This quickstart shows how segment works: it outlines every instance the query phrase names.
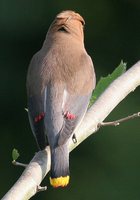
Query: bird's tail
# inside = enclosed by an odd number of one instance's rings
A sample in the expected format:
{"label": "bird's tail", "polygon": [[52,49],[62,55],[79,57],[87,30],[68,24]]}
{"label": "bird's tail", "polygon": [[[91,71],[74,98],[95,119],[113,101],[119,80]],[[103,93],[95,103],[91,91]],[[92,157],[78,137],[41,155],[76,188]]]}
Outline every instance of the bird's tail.
{"label": "bird's tail", "polygon": [[67,144],[66,144],[59,146],[53,149],[51,149],[51,171],[50,184],[54,187],[64,187],[68,185],[69,181],[69,152]]}

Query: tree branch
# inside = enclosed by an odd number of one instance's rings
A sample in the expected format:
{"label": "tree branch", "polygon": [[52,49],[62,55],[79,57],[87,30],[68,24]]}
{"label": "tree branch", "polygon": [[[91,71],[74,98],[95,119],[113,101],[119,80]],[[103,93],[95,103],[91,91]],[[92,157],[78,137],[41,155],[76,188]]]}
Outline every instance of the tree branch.
{"label": "tree branch", "polygon": [[[127,71],[113,82],[103,93],[97,100],[94,104],[88,111],[85,116],[83,121],[80,126],[79,126],[75,132],[77,140],[77,141],[76,145],[72,140],[70,140],[69,145],[69,150],[71,151],[76,147],[89,136],[93,133],[95,133],[98,129],[98,124],[102,122],[117,105],[131,92],[135,90],[136,87],[140,85],[140,61],[139,61]],[[34,195],[35,195],[38,190],[40,184],[43,179],[49,171],[50,169],[50,162],[51,164],[50,155],[50,151],[49,147],[46,147],[46,149],[37,153],[26,168],[19,179],[18,180],[14,185],[2,199],[3,200],[26,200],[30,198]]]}
{"label": "tree branch", "polygon": [[116,126],[120,125],[121,122],[123,122],[133,119],[140,117],[140,112],[136,113],[135,113],[126,117],[113,121],[109,122],[101,122],[98,126],[100,127],[98,128],[105,126]]}

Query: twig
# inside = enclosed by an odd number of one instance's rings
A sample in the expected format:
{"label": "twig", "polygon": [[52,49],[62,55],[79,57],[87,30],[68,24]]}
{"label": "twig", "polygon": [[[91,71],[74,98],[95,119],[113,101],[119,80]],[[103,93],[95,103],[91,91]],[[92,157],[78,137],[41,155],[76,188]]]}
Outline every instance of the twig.
{"label": "twig", "polygon": [[47,186],[42,186],[44,187],[41,186],[37,186],[37,192],[47,191],[45,190],[47,190]]}
{"label": "twig", "polygon": [[28,112],[28,108],[24,108],[25,111]]}
{"label": "twig", "polygon": [[21,163],[14,160],[12,162],[13,165],[18,166],[27,167],[29,165],[27,164]]}
{"label": "twig", "polygon": [[101,128],[99,127],[108,126],[116,126],[120,125],[121,122],[123,122],[136,118],[140,117],[140,112],[133,114],[129,116],[122,118],[121,119],[109,122],[105,122],[99,123],[98,127]]}

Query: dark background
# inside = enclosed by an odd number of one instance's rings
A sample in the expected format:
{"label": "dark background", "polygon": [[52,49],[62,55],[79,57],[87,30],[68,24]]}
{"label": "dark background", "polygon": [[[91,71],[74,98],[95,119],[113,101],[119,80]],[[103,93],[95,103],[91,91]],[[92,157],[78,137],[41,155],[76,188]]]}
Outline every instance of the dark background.
{"label": "dark background", "polygon": [[[26,106],[26,87],[25,87],[27,68],[32,55],[41,48],[44,39],[49,26],[56,14],[63,10],[70,9],[77,11],[84,17],[86,22],[85,33],[85,45],[87,50],[93,59],[98,81],[101,76],[105,76],[113,71],[116,66],[120,63],[121,59],[128,63],[128,68],[140,59],[140,0],[73,0],[69,1],[61,0],[56,1],[38,0],[20,0],[0,0],[0,107],[1,118],[0,123],[0,196],[1,198],[15,182],[23,171],[23,168],[11,166],[11,152],[13,148],[17,148],[21,155],[19,161],[28,163],[33,156],[37,148],[29,126],[27,114],[24,109]],[[71,153],[70,158],[71,181],[69,187],[65,189],[54,189],[50,187],[47,176],[43,182],[44,185],[48,184],[48,191],[37,194],[33,199],[53,199],[57,200],[62,199],[75,199],[83,200],[92,198],[95,200],[140,200],[140,194],[140,122],[138,118],[122,124],[118,127],[109,127],[103,128],[97,133],[86,140],[75,150]],[[135,92],[130,94],[111,114],[107,120],[114,120],[126,116],[135,112],[140,111],[140,89],[138,88]]]}

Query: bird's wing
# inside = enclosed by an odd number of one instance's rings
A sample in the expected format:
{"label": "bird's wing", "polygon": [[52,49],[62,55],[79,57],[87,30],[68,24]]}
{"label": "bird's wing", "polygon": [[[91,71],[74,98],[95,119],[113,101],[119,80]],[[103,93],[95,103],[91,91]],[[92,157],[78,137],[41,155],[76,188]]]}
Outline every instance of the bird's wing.
{"label": "bird's wing", "polygon": [[28,114],[31,127],[32,131],[34,135],[39,148],[39,149],[43,150],[47,145],[48,143],[46,139],[45,133],[44,120],[45,113],[44,110],[43,101],[43,97],[35,96],[33,96],[28,98]]}
{"label": "bird's wing", "polygon": [[77,128],[81,121],[84,116],[85,113],[87,109],[91,94],[92,93],[83,96],[75,95],[74,96],[67,93],[67,103],[65,104],[65,108],[63,110],[63,119],[64,119],[62,128],[60,132],[59,133],[58,145],[61,145],[67,142],[67,141],[70,137],[75,129]]}
{"label": "bird's wing", "polygon": [[41,72],[42,60],[39,52],[35,54],[32,59],[29,67],[27,76],[27,80],[26,85],[27,83],[27,88],[28,114],[31,127],[32,131],[34,135],[39,148],[42,149],[44,149],[45,148],[47,144],[45,134],[44,121],[45,111],[44,106],[45,92],[42,92],[41,86],[42,88],[42,86],[40,78],[41,76]]}
{"label": "bird's wing", "polygon": [[95,76],[92,62],[89,56],[84,54],[82,58],[81,59],[80,66],[81,64],[80,70],[77,71],[67,84],[63,96],[63,102],[62,106],[63,112],[63,116],[64,120],[62,128],[59,134],[58,144],[60,145],[65,143],[71,135],[73,132],[78,126],[83,118],[88,106],[89,102],[93,89],[94,89],[96,80],[95,81]]}

